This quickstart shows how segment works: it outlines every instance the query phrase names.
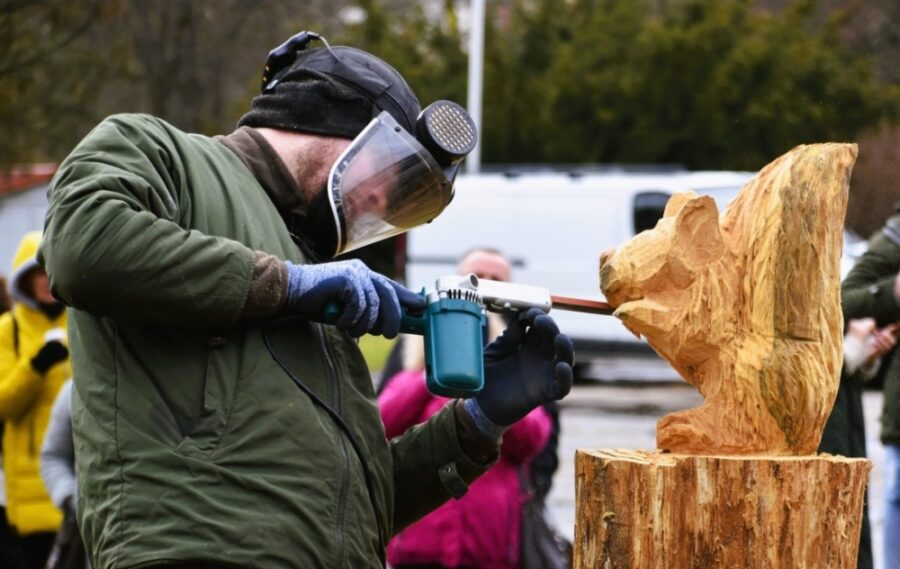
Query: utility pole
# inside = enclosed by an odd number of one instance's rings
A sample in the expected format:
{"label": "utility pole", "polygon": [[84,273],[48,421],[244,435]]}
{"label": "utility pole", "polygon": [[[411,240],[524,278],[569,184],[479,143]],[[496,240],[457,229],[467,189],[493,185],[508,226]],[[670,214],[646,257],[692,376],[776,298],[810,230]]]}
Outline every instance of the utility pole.
{"label": "utility pole", "polygon": [[467,106],[478,132],[478,140],[475,147],[466,159],[466,173],[471,174],[479,172],[481,160],[481,144],[483,136],[482,127],[482,96],[485,6],[485,0],[471,0],[471,21],[469,38],[468,87]]}

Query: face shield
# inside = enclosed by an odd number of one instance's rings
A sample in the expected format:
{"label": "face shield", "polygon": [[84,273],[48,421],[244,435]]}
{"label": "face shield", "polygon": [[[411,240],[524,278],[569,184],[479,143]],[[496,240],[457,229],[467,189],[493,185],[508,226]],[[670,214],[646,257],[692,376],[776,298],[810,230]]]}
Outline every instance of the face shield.
{"label": "face shield", "polygon": [[[432,220],[449,204],[453,195],[453,181],[463,158],[474,146],[474,127],[467,113],[459,107],[467,121],[462,129],[446,127],[428,110],[422,112],[416,128],[419,140],[400,126],[388,112],[381,112],[349,145],[331,168],[327,190],[337,229],[337,245],[335,256],[401,233]],[[449,160],[440,152],[427,149],[436,145],[436,150],[445,150],[449,143],[451,152]],[[454,153],[460,148],[466,151],[458,155]],[[427,124],[430,115],[433,126]],[[454,103],[440,102],[457,107]],[[447,165],[442,166],[436,157]]]}

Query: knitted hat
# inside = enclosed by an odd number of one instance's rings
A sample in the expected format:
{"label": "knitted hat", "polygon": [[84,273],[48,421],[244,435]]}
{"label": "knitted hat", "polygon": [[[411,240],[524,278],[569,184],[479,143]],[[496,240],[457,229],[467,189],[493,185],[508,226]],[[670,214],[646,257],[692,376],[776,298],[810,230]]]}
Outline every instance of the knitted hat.
{"label": "knitted hat", "polygon": [[238,126],[266,127],[354,139],[381,110],[388,111],[408,132],[414,132],[415,121],[421,109],[417,98],[401,75],[386,62],[366,52],[348,47],[336,46],[332,48],[309,49],[298,52],[295,61],[285,70],[276,75],[263,94],[253,98],[250,111],[240,119]]}

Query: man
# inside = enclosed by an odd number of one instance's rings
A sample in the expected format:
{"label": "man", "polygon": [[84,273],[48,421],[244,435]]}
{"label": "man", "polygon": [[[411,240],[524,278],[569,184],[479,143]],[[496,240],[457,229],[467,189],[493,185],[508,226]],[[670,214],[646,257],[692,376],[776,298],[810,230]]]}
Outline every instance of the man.
{"label": "man", "polygon": [[40,233],[32,232],[24,236],[14,258],[11,279],[11,295],[15,302],[12,310],[0,316],[0,420],[4,422],[3,443],[3,467],[6,477],[6,516],[12,529],[18,534],[24,566],[28,569],[42,569],[52,546],[55,533],[62,519],[60,511],[52,504],[43,485],[39,471],[39,453],[49,420],[50,412],[57,393],[71,373],[65,340],[66,308],[51,296],[47,275],[37,263],[36,254],[41,237]]}
{"label": "man", "polygon": [[[842,284],[842,303],[845,320],[873,317],[880,328],[900,320],[900,226],[900,209],[882,229],[871,238],[868,249],[852,269]],[[885,375],[881,438],[886,448],[885,475],[884,562],[887,569],[900,569],[900,483],[900,358],[894,357]]]}
{"label": "man", "polygon": [[[151,116],[115,116],[97,126],[63,163],[52,185],[42,254],[55,294],[71,306],[74,377],[72,408],[78,487],[78,521],[95,569],[127,567],[380,567],[389,536],[456,495],[495,461],[503,430],[536,406],[564,396],[571,387],[572,345],[548,316],[531,313],[485,353],[485,389],[474,399],[454,404],[427,423],[388,444],[381,424],[367,367],[353,338],[368,332],[393,337],[399,332],[401,309],[421,310],[425,300],[357,262],[318,262],[430,220],[447,205],[461,156],[446,161],[414,138],[420,105],[400,74],[369,53],[345,47],[306,48],[312,35],[303,33],[269,53],[263,91],[231,135],[214,139],[186,134]],[[396,149],[377,170],[393,172],[384,220],[355,219],[343,206],[357,190],[352,173],[372,147]],[[322,325],[327,309],[341,312],[335,326]]]}

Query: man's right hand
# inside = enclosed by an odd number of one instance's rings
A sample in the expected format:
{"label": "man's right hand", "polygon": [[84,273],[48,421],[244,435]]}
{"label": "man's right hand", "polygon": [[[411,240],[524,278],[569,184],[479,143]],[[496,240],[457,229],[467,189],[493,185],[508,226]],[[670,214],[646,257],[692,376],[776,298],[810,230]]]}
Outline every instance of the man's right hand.
{"label": "man's right hand", "polygon": [[286,261],[288,276],[286,307],[290,311],[302,315],[313,321],[324,321],[326,305],[333,302],[342,307],[342,312],[334,325],[357,338],[367,333],[393,338],[399,333],[403,306],[416,311],[424,310],[426,303],[424,298],[382,275],[371,271],[361,260],[353,260],[311,265],[296,265]]}
{"label": "man's right hand", "polygon": [[41,375],[45,374],[51,367],[65,360],[68,356],[69,352],[65,345],[59,340],[50,340],[45,343],[31,361],[32,368]]}
{"label": "man's right hand", "polygon": [[484,387],[476,396],[466,402],[467,409],[480,429],[484,423],[476,416],[481,412],[494,425],[501,428],[509,426],[524,417],[535,408],[549,402],[561,399],[570,392],[573,380],[574,346],[570,338],[561,332],[552,318],[536,308],[532,308],[512,322],[501,336],[484,349]]}

